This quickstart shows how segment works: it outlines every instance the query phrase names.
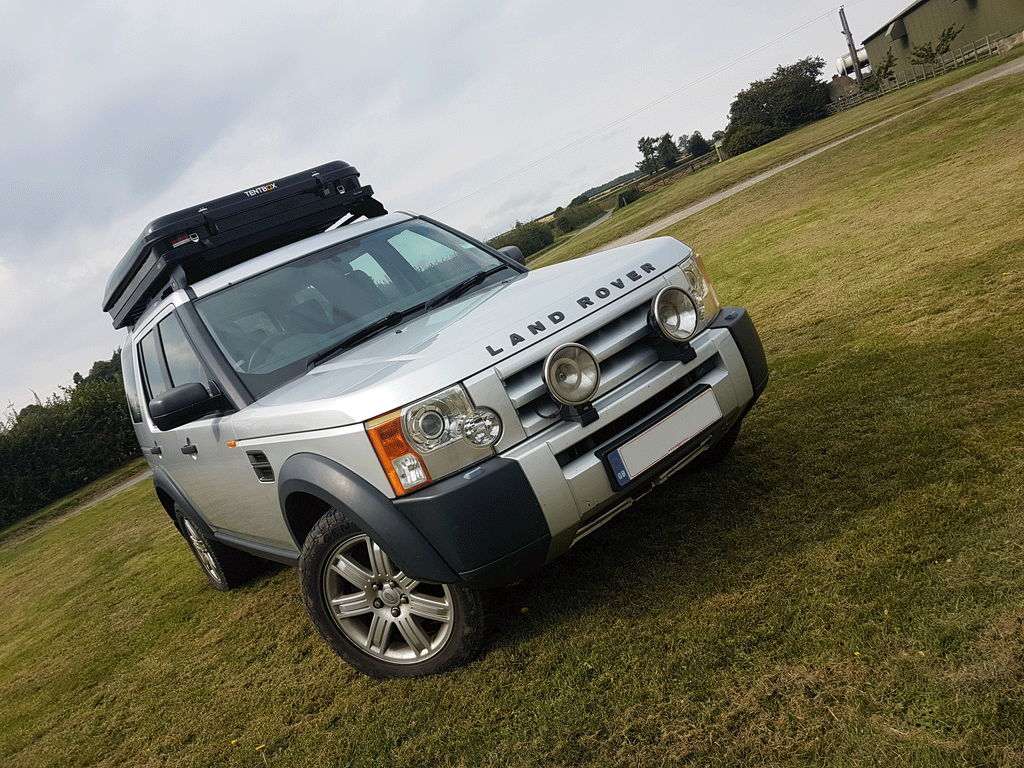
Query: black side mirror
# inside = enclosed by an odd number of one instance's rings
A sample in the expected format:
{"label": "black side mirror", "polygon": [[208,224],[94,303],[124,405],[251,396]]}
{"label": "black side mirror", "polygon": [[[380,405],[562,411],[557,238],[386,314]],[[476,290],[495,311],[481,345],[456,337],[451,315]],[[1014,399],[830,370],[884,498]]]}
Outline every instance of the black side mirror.
{"label": "black side mirror", "polygon": [[514,245],[510,245],[499,248],[499,252],[510,258],[514,261],[524,266],[526,264],[525,259],[519,247]]}
{"label": "black side mirror", "polygon": [[162,431],[172,430],[213,412],[223,410],[225,402],[223,396],[213,386],[214,394],[211,395],[203,385],[197,382],[192,382],[175,387],[153,398],[149,403],[149,411],[154,424]]}

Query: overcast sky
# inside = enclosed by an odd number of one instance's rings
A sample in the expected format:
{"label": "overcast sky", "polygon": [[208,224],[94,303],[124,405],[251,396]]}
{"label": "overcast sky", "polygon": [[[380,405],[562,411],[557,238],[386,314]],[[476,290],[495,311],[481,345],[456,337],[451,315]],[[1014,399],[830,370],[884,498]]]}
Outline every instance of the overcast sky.
{"label": "overcast sky", "polygon": [[[724,130],[730,103],[748,84],[806,56],[822,56],[829,79],[846,45],[832,1],[696,0],[480,0],[302,1],[4,0],[0,5],[0,160],[4,176],[0,225],[0,409],[21,409],[38,395],[43,401],[98,359],[107,359],[125,340],[99,308],[109,272],[147,223],[158,216],[339,158],[354,165],[389,210],[409,210],[433,215],[484,239],[549,211],[588,189],[634,169],[639,137]],[[844,5],[858,45],[901,11],[908,0],[854,0]]]}

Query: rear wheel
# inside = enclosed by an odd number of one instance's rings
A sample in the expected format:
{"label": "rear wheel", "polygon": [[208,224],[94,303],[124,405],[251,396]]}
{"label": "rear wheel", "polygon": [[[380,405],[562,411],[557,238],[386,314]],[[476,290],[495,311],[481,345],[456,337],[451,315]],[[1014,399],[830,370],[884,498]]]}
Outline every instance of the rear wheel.
{"label": "rear wheel", "polygon": [[227,591],[242,585],[253,578],[260,568],[261,562],[258,558],[220,543],[208,537],[196,521],[180,507],[175,505],[175,514],[180,532],[185,539],[201,568],[213,587],[221,591]]}
{"label": "rear wheel", "polygon": [[457,584],[431,584],[410,578],[401,571],[369,536],[333,508],[318,522],[307,539],[300,558],[300,578],[304,603],[318,631],[340,656],[362,673],[379,678],[424,676],[443,672],[472,660],[482,648],[488,630],[482,593]]}

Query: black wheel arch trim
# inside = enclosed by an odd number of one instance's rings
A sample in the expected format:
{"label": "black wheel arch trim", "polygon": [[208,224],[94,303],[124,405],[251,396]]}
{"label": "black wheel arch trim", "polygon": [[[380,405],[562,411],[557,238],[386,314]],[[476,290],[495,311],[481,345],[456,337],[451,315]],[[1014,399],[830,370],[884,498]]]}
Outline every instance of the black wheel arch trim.
{"label": "black wheel arch trim", "polygon": [[281,509],[297,547],[301,550],[304,534],[294,529],[287,500],[296,493],[306,494],[336,508],[370,537],[408,576],[417,580],[441,583],[458,582],[458,576],[423,535],[398,509],[392,501],[367,481],[339,463],[318,454],[299,453],[291,456],[281,466],[278,475],[278,492]]}
{"label": "black wheel arch trim", "polygon": [[[153,471],[153,482],[162,505],[177,528],[178,522],[175,515],[174,506],[180,507],[198,526],[204,535],[212,539],[216,538],[214,531],[200,513],[196,510],[187,497],[170,475],[163,467],[156,467]],[[170,499],[170,506],[164,501],[164,496]]]}

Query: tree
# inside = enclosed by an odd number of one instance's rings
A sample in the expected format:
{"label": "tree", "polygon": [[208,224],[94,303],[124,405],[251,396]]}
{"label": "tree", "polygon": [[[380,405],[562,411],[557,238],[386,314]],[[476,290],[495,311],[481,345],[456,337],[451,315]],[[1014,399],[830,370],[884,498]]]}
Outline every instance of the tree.
{"label": "tree", "polygon": [[912,48],[910,59],[911,64],[934,64],[944,55],[950,51],[953,41],[963,31],[964,25],[957,29],[954,24],[941,31],[938,43],[933,46],[932,42]]}
{"label": "tree", "polygon": [[958,35],[964,30],[965,26],[962,25],[959,29],[955,29],[955,25],[951,25],[940,33],[940,39],[936,49],[936,53],[941,56],[949,52],[953,42]]}
{"label": "tree", "polygon": [[665,133],[660,139],[657,148],[658,159],[662,166],[667,169],[671,169],[677,164],[681,154],[670,133]]}
{"label": "tree", "polygon": [[788,66],[779,66],[769,79],[752,82],[749,87],[739,93],[731,106],[725,140],[727,151],[731,154],[742,152],[735,138],[741,130],[748,140],[755,136],[765,139],[762,143],[773,140],[799,126],[826,116],[829,99],[827,84],[819,79],[826,63],[821,57],[808,57]]}
{"label": "tree", "polygon": [[892,78],[895,64],[895,58],[890,47],[886,56],[877,66],[872,63],[872,85],[877,89],[882,83],[887,81]]}
{"label": "tree", "polygon": [[638,140],[638,149],[644,158],[635,165],[639,170],[647,174],[653,174],[664,168],[669,170],[677,164],[682,154],[673,139],[671,133],[665,133],[660,138],[644,137]]}
{"label": "tree", "polygon": [[25,406],[17,415],[17,420],[19,423],[28,421],[33,418],[45,414],[45,407],[39,402],[35,402]]}
{"label": "tree", "polygon": [[649,137],[643,137],[638,140],[638,149],[642,156],[642,160],[636,163],[637,169],[646,174],[654,174],[660,169],[661,165],[658,160],[657,152],[656,139]]}
{"label": "tree", "polygon": [[694,158],[699,157],[710,152],[712,148],[710,144],[702,135],[699,131],[695,131],[691,136],[686,139],[685,144],[685,151]]}
{"label": "tree", "polygon": [[121,374],[121,369],[120,350],[115,350],[112,356],[109,360],[96,361],[91,368],[86,378],[87,381],[112,381],[117,379]]}

